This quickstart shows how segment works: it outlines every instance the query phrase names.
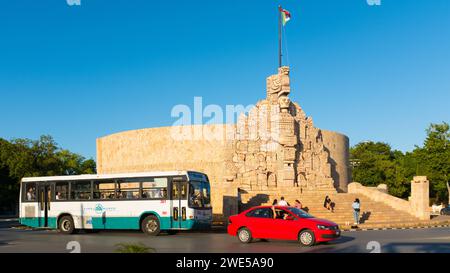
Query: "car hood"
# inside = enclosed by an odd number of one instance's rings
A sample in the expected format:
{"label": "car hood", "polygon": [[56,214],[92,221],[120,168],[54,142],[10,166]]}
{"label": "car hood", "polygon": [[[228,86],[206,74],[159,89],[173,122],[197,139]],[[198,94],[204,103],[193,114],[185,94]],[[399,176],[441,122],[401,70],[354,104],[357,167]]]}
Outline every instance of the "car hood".
{"label": "car hood", "polygon": [[309,220],[319,225],[333,226],[337,226],[337,224],[331,221],[325,219],[315,218],[310,218]]}

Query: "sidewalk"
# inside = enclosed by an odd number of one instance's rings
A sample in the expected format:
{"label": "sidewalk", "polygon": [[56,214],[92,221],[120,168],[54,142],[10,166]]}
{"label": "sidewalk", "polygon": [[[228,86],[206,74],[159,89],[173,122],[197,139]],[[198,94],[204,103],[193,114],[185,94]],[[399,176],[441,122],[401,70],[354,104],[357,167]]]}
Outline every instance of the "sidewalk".
{"label": "sidewalk", "polygon": [[341,230],[346,231],[369,230],[376,230],[399,229],[406,229],[425,228],[448,227],[450,227],[450,216],[439,216],[427,221],[422,221],[402,223],[393,223],[391,224],[387,223],[383,223],[361,224],[357,226],[349,225],[350,226],[342,225],[340,226]]}

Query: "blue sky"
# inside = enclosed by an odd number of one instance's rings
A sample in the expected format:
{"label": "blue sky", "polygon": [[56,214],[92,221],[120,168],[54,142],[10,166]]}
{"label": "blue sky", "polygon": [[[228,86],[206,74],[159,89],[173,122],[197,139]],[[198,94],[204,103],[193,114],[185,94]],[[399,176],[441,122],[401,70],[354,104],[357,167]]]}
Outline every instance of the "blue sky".
{"label": "blue sky", "polygon": [[81,6],[68,6],[65,0],[41,1],[17,0],[2,1],[0,11],[0,138],[37,138],[43,134],[51,134],[62,147],[95,159],[95,138],[124,130],[172,125],[177,119],[170,116],[172,107],[177,104],[193,105],[194,96],[203,96],[203,104],[217,104],[224,107],[228,104],[252,104],[265,97],[265,78],[277,70],[277,5],[281,3],[293,16],[286,27],[287,53],[283,63],[291,66],[291,99],[299,103],[319,128],[339,131],[349,136],[352,145],[365,140],[384,141],[403,152],[423,143],[426,127],[432,122],[450,121],[450,0],[381,0],[381,6],[368,6],[365,0],[190,0],[165,1],[133,0],[81,0]]}

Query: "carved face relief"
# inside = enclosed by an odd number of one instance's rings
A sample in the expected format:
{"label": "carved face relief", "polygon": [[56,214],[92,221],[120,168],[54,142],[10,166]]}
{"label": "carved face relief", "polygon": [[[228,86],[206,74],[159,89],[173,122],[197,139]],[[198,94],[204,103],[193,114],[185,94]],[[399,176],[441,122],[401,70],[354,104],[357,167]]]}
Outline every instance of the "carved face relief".
{"label": "carved face relief", "polygon": [[288,109],[290,105],[290,100],[287,96],[284,96],[280,97],[278,101],[281,109]]}
{"label": "carved face relief", "polygon": [[280,91],[281,91],[281,80],[279,76],[277,75],[273,75],[268,78],[267,87],[270,93],[276,93]]}
{"label": "carved face relief", "polygon": [[289,75],[290,70],[288,66],[282,66],[284,67],[280,67],[279,70],[279,74],[284,75]]}

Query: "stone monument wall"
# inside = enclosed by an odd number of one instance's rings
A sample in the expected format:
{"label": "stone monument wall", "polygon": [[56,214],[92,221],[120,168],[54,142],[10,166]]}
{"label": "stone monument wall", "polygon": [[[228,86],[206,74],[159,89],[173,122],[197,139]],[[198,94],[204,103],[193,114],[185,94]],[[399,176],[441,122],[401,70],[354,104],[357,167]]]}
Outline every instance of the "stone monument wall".
{"label": "stone monument wall", "polygon": [[198,135],[196,140],[190,137],[175,139],[170,136],[179,132],[189,132],[193,135],[197,132],[224,134],[229,126],[223,125],[196,125],[194,126],[162,127],[128,131],[114,134],[97,139],[97,173],[104,174],[156,171],[189,170],[193,170],[206,173],[211,181],[212,201],[215,212],[221,213],[224,201],[224,196],[236,196],[238,190],[230,184],[222,183],[225,170],[225,162],[226,142],[218,137],[210,139]]}
{"label": "stone monument wall", "polygon": [[347,192],[347,186],[350,180],[352,182],[351,175],[351,170],[348,163],[350,158],[349,149],[349,138],[342,134],[332,131],[322,130],[324,145],[329,152],[330,153],[331,163],[333,167],[332,170],[332,177],[334,181],[335,188],[336,188],[341,192]]}

